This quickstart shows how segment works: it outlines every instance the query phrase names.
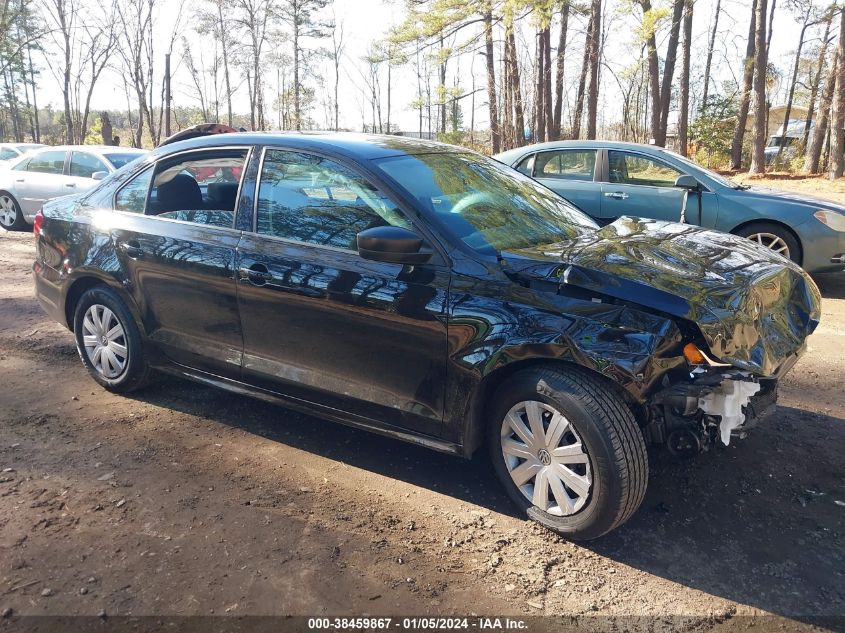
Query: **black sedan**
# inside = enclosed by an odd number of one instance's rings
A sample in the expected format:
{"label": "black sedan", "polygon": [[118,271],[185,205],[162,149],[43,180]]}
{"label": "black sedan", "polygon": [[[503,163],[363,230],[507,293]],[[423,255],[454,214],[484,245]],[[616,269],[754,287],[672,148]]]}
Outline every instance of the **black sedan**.
{"label": "black sedan", "polygon": [[679,457],[689,457],[716,441],[725,444],[775,407],[777,380],[795,364],[819,318],[819,290],[799,267],[745,239],[688,225],[624,217],[603,228],[545,187],[509,167],[459,148],[407,139],[347,134],[240,134],[213,135],[169,144],[106,178],[92,192],[47,203],[36,219],[37,257],[34,267],[38,299],[47,312],[74,332],[81,360],[94,379],[110,391],[127,392],[145,385],[156,371],[175,374],[232,391],[268,399],[333,420],[467,457],[487,443],[493,468],[513,501],[530,517],[571,538],[596,538],[625,522],[643,501],[648,475],[646,443],[664,444]]}

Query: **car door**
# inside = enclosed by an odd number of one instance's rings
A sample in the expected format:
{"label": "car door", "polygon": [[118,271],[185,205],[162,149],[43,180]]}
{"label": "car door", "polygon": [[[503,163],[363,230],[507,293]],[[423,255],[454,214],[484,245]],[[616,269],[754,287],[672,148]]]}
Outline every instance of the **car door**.
{"label": "car door", "polygon": [[265,148],[258,188],[254,232],[245,233],[239,248],[239,304],[244,337],[243,381],[258,387],[359,417],[434,435],[440,432],[444,403],[446,360],[446,312],[449,272],[439,255],[429,263],[412,267],[364,260],[356,250],[356,233],[375,226],[390,225],[412,228],[412,222],[392,198],[359,171],[337,160],[301,151]]}
{"label": "car door", "polygon": [[[116,212],[109,218],[110,230],[127,288],[138,306],[147,336],[166,358],[176,363],[227,378],[239,379],[241,367],[242,338],[236,293],[236,250],[241,232],[235,229],[234,221],[241,177],[250,149],[245,146],[183,152],[165,157],[136,175],[116,192],[114,202]],[[225,199],[208,196],[208,188],[212,183],[233,193]]]}
{"label": "car door", "polygon": [[86,191],[96,185],[98,181],[93,178],[94,173],[107,174],[111,171],[104,161],[99,157],[87,152],[73,150],[70,156],[67,183],[69,189],[76,193]]}
{"label": "car door", "polygon": [[47,200],[72,193],[71,188],[65,186],[67,179],[64,175],[64,168],[67,151],[63,150],[48,150],[34,154],[29,160],[17,165],[13,177],[15,192],[23,214],[27,217],[34,216]]}
{"label": "car door", "polygon": [[632,151],[610,149],[607,153],[608,166],[607,179],[601,186],[601,219],[603,223],[610,222],[624,215],[676,222],[680,220],[684,191],[674,186],[677,177],[683,174],[680,170],[663,161],[645,154]]}
{"label": "car door", "polygon": [[601,210],[601,184],[595,181],[597,158],[597,149],[575,148],[539,151],[534,157],[533,162],[532,174],[535,179],[565,198],[592,217],[599,217]]}

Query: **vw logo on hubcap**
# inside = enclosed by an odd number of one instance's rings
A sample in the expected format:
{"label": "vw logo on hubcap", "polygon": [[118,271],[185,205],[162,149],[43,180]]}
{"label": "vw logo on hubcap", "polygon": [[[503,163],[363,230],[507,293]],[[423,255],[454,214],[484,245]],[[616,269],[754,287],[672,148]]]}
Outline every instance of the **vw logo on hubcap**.
{"label": "vw logo on hubcap", "polygon": [[545,449],[540,449],[538,452],[538,459],[543,465],[547,466],[551,464],[551,456],[549,452]]}

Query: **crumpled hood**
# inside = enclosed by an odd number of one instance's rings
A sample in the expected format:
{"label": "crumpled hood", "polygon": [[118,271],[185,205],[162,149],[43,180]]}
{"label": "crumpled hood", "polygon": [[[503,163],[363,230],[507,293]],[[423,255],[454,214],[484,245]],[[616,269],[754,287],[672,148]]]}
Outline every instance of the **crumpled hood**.
{"label": "crumpled hood", "polygon": [[558,260],[557,269],[562,284],[574,286],[652,308],[696,323],[716,359],[763,376],[780,376],[793,365],[805,348],[805,340],[817,327],[820,316],[820,293],[811,278],[798,266],[744,238],[689,225],[637,218],[623,217],[602,229],[544,251],[546,262],[552,257]]}

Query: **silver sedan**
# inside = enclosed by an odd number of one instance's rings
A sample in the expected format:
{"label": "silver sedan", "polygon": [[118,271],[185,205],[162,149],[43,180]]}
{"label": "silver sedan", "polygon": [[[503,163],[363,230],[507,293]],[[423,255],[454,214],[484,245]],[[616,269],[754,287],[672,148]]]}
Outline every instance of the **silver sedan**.
{"label": "silver sedan", "polygon": [[65,146],[61,147],[48,147],[26,154],[0,170],[0,226],[8,230],[21,229],[32,222],[35,216],[45,202],[54,198],[82,192],[92,188],[99,180],[126,164],[147,153],[143,150],[103,146]]}

